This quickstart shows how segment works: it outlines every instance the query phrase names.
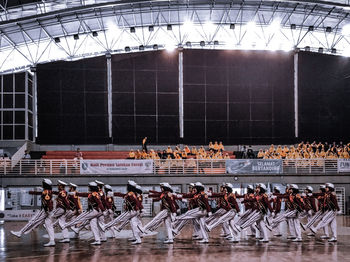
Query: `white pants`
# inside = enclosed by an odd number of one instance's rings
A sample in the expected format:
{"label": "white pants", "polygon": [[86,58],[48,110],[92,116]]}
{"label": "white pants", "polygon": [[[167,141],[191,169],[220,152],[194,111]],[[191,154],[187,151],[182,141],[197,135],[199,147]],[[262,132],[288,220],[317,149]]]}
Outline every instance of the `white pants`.
{"label": "white pants", "polygon": [[207,215],[207,211],[199,208],[195,208],[186,212],[186,213],[177,217],[178,220],[190,220],[195,219],[199,223],[201,236],[202,236],[203,240],[208,240],[209,236],[208,237],[208,233],[205,229],[205,219]]}
{"label": "white pants", "polygon": [[50,214],[51,213],[44,210],[39,210],[34,216],[19,232],[22,234],[27,234],[29,233],[40,225],[43,224],[44,224],[48,234],[50,242],[53,242],[54,240],[54,232],[52,220]]}
{"label": "white pants", "polygon": [[211,224],[207,227],[211,230],[216,227],[220,225],[220,224],[227,223],[234,219],[234,218],[236,215],[236,211],[232,209],[228,211],[227,211],[221,216],[213,220]]}
{"label": "white pants", "polygon": [[163,221],[164,222],[166,229],[168,237],[168,240],[173,240],[172,226],[172,222],[171,215],[170,211],[166,210],[162,210],[148,223],[144,226],[143,230],[146,231],[153,231],[157,229],[160,225]]}
{"label": "white pants", "polygon": [[[134,211],[128,211],[124,212],[116,218],[114,219],[110,222],[106,224],[105,225],[105,230],[109,230],[108,229],[119,224],[122,224],[126,222],[126,221],[130,221],[131,223],[131,219],[137,216],[138,214],[138,212],[133,210]],[[135,223],[135,220],[134,221]]]}
{"label": "white pants", "polygon": [[[57,208],[53,210],[51,214],[52,220],[54,220],[56,219],[61,228],[63,227],[63,226],[66,222],[66,211],[64,209],[60,208]],[[67,228],[62,229],[62,230],[63,238],[65,239],[69,239],[69,232]]]}
{"label": "white pants", "polygon": [[324,216],[322,218],[318,225],[316,226],[314,231],[317,231],[322,228],[327,228],[329,225],[331,229],[332,236],[336,238],[337,236],[337,229],[336,216],[336,212],[334,211],[326,211]]}
{"label": "white pants", "polygon": [[89,211],[84,212],[77,217],[73,220],[65,224],[65,228],[73,226],[79,224],[86,225],[89,221],[91,229],[95,239],[95,241],[99,242],[101,240],[100,235],[100,230],[97,223],[98,219],[102,214],[103,213],[98,211],[94,209]]}

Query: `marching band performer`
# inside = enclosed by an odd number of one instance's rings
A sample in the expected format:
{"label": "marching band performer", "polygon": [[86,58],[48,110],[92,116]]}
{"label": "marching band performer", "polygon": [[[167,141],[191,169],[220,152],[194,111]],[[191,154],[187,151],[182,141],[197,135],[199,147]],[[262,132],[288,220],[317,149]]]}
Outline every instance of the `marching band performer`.
{"label": "marching band performer", "polygon": [[95,241],[90,244],[93,245],[101,245],[100,231],[98,227],[98,218],[104,214],[105,209],[101,201],[99,192],[98,186],[95,181],[88,184],[89,189],[88,193],[77,192],[76,195],[82,197],[88,197],[88,210],[84,212],[78,216],[73,220],[65,224],[63,228],[71,227],[79,224],[84,225],[89,222]]}
{"label": "marching band performer", "polygon": [[33,218],[19,231],[11,231],[11,233],[17,237],[21,237],[23,234],[27,234],[42,224],[45,224],[45,229],[47,230],[49,238],[49,242],[43,245],[47,247],[55,246],[54,233],[53,225],[52,223],[52,219],[50,215],[53,210],[52,189],[52,181],[48,179],[44,179],[42,182],[43,189],[42,192],[36,191],[29,191],[29,194],[37,195],[41,195],[41,210],[37,212]]}
{"label": "marching band performer", "polygon": [[130,221],[131,226],[134,238],[133,245],[137,244],[141,244],[141,233],[137,226],[138,222],[137,217],[141,208],[141,204],[138,199],[136,195],[136,188],[137,184],[133,181],[128,181],[127,188],[127,193],[125,194],[117,192],[114,192],[114,196],[116,196],[124,198],[124,208],[125,212],[124,212],[112,221],[106,224],[100,224],[101,229],[105,231],[114,226],[125,223],[125,221]]}
{"label": "marching band performer", "polygon": [[330,183],[326,183],[326,192],[324,198],[324,204],[325,214],[317,226],[313,228],[312,226],[310,229],[315,235],[317,231],[322,228],[330,226],[332,237],[327,241],[332,242],[337,242],[337,227],[336,216],[340,209],[338,205],[337,199],[336,197],[334,184]]}
{"label": "marching band performer", "polygon": [[174,222],[176,218],[176,213],[177,207],[174,196],[172,195],[173,191],[169,183],[160,183],[161,192],[154,191],[150,191],[149,197],[153,198],[154,201],[161,201],[161,211],[148,223],[142,228],[138,227],[142,232],[153,231],[159,227],[162,222],[164,222],[166,229],[168,237],[164,242],[166,244],[173,244],[172,222]]}

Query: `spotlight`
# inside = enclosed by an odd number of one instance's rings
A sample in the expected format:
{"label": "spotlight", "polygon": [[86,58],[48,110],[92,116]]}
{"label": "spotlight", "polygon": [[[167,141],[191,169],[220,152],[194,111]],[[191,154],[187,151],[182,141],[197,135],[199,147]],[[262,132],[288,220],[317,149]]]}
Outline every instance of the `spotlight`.
{"label": "spotlight", "polygon": [[230,24],[230,29],[234,30],[235,28],[235,24]]}
{"label": "spotlight", "polygon": [[308,29],[308,31],[314,31],[314,26],[309,26]]}
{"label": "spotlight", "polygon": [[305,49],[305,51],[310,51],[310,46],[306,46]]}
{"label": "spotlight", "polygon": [[186,44],[187,47],[191,47],[191,42],[189,41],[187,41]]}
{"label": "spotlight", "polygon": [[205,46],[205,42],[204,41],[200,41],[200,46],[204,47]]}
{"label": "spotlight", "polygon": [[156,44],[154,44],[153,47],[154,50],[158,50],[158,45]]}
{"label": "spotlight", "polygon": [[34,67],[30,67],[30,71],[32,72],[36,72],[37,71],[36,67],[32,66]]}
{"label": "spotlight", "polygon": [[130,27],[130,33],[135,33],[136,31],[135,27]]}
{"label": "spotlight", "polygon": [[290,26],[291,30],[295,30],[296,28],[296,24],[291,24]]}
{"label": "spotlight", "polygon": [[125,52],[130,52],[131,50],[129,46],[126,46],[125,48]]}
{"label": "spotlight", "polygon": [[148,27],[149,32],[153,32],[154,30],[154,26],[152,25]]}
{"label": "spotlight", "polygon": [[99,34],[95,31],[93,31],[92,34],[93,37],[97,37],[98,35]]}
{"label": "spotlight", "polygon": [[331,33],[332,32],[332,28],[330,27],[326,27],[326,31],[327,33]]}
{"label": "spotlight", "polygon": [[325,48],[319,47],[318,51],[319,53],[323,53],[324,49]]}
{"label": "spotlight", "polygon": [[78,34],[74,34],[74,36],[73,34],[74,40],[78,40],[79,39],[79,35]]}
{"label": "spotlight", "polygon": [[60,43],[60,39],[61,38],[58,37],[54,38],[55,43]]}
{"label": "spotlight", "polygon": [[140,51],[143,51],[144,50],[144,46],[142,45],[140,45],[139,48]]}
{"label": "spotlight", "polygon": [[217,40],[215,40],[214,43],[214,45],[219,45],[219,41]]}
{"label": "spotlight", "polygon": [[334,48],[332,48],[331,51],[332,54],[336,54],[337,50]]}
{"label": "spotlight", "polygon": [[170,31],[172,30],[172,25],[168,24],[167,26],[167,30]]}

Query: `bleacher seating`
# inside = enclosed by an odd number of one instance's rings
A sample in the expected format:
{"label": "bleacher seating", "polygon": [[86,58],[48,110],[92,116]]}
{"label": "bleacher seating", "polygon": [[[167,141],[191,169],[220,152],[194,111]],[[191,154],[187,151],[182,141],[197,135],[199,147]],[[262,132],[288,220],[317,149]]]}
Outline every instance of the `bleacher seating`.
{"label": "bleacher seating", "polygon": [[[126,159],[128,156],[129,151],[82,151],[83,157],[85,159]],[[76,151],[47,151],[45,155],[43,155],[42,159],[72,159],[76,156]]]}

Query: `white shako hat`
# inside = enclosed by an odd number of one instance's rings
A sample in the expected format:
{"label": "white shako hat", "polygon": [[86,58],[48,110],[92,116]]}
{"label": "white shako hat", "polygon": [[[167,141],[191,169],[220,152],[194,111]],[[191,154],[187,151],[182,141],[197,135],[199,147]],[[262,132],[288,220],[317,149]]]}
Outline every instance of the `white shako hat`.
{"label": "white shako hat", "polygon": [[258,186],[266,191],[267,189],[265,184],[261,183],[259,183]]}
{"label": "white shako hat", "polygon": [[104,184],[104,188],[112,191],[112,187],[110,185],[106,184],[105,186]]}
{"label": "white shako hat", "polygon": [[299,189],[298,185],[294,184],[292,184],[289,186],[293,189]]}
{"label": "white shako hat", "polygon": [[230,188],[233,189],[233,185],[230,183],[225,183],[225,186]]}
{"label": "white shako hat", "polygon": [[330,183],[326,183],[326,185],[325,183],[326,187],[334,189],[334,184]]}
{"label": "white shako hat", "polygon": [[196,187],[200,187],[204,188],[204,185],[200,182],[196,182],[195,185]]}
{"label": "white shako hat", "polygon": [[254,189],[253,185],[249,184],[248,186],[247,184],[247,189],[249,189],[254,190]]}
{"label": "white shako hat", "polygon": [[95,181],[97,185],[102,185],[103,187],[104,183],[103,182],[96,180]]}
{"label": "white shako hat", "polygon": [[320,188],[321,189],[325,189],[326,185],[320,185],[319,189]]}
{"label": "white shako hat", "polygon": [[306,189],[312,192],[313,190],[314,189],[310,186],[307,186]]}
{"label": "white shako hat", "polygon": [[58,185],[60,185],[67,186],[68,184],[61,180],[59,180],[57,181]]}
{"label": "white shako hat", "polygon": [[88,186],[93,187],[97,187],[97,183],[95,182],[90,182],[88,185]]}
{"label": "white shako hat", "polygon": [[189,186],[194,187],[196,185],[194,183],[190,183]]}
{"label": "white shako hat", "polygon": [[281,191],[279,187],[278,186],[274,186],[274,188],[272,189],[279,191],[280,192]]}
{"label": "white shako hat", "polygon": [[43,181],[42,182],[46,184],[51,186],[52,185],[52,181],[49,179],[43,179]]}
{"label": "white shako hat", "polygon": [[128,184],[136,188],[137,184],[135,181],[131,180],[130,181],[129,179]]}
{"label": "white shako hat", "polygon": [[78,186],[77,185],[73,183],[69,183],[70,186],[73,187],[77,188]]}

